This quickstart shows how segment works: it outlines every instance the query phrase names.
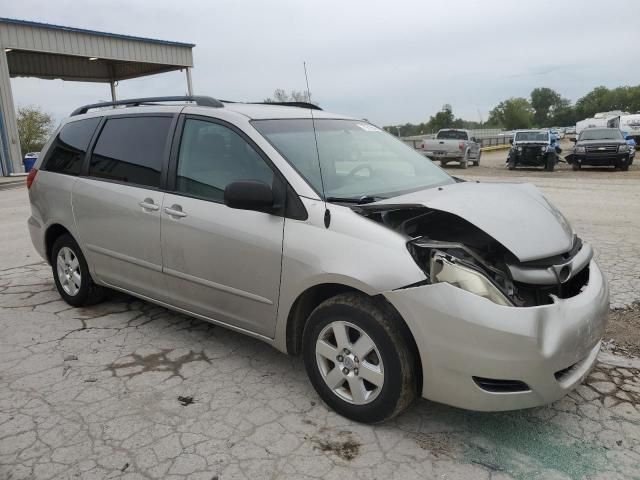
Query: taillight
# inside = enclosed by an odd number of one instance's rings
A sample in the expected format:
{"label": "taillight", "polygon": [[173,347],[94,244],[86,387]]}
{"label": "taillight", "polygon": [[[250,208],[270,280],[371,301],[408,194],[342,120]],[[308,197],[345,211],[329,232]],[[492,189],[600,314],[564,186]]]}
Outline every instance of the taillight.
{"label": "taillight", "polygon": [[460,142],[459,145],[459,149],[462,150],[464,149],[465,144],[462,142]]}
{"label": "taillight", "polygon": [[35,179],[36,175],[38,171],[36,168],[32,168],[29,172],[27,177],[26,184],[28,189],[30,188],[32,184]]}

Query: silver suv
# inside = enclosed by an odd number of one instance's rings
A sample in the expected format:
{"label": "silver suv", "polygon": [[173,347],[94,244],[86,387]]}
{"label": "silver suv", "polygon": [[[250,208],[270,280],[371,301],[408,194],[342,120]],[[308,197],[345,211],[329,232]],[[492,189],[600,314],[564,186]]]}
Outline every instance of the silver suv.
{"label": "silver suv", "polygon": [[379,422],[397,415],[419,396],[467,409],[496,411],[536,406],[559,399],[581,382],[596,360],[609,306],[608,284],[593,259],[592,247],[578,238],[562,214],[532,185],[477,183],[454,179],[426,158],[366,121],[325,112],[312,105],[270,105],[221,102],[206,96],[131,100],[81,107],[55,132],[28,178],[32,215],[28,222],[34,246],[51,265],[58,292],[69,305],[82,306],[100,301],[111,288],[258,338],[289,354],[301,353],[310,379],[321,398],[340,414],[362,422]]}

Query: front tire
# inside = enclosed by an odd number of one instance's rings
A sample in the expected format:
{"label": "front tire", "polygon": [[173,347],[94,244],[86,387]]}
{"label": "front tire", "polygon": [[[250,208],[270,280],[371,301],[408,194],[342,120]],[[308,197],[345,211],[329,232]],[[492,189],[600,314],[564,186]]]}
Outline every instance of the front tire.
{"label": "front tire", "polygon": [[54,279],[57,290],[65,302],[74,307],[88,306],[102,301],[106,294],[106,289],[95,284],[92,279],[84,256],[76,241],[67,233],[57,238],[52,248],[51,261]]}
{"label": "front tire", "polygon": [[629,167],[629,158],[622,160],[618,163],[617,167],[622,171],[628,171]]}
{"label": "front tire", "polygon": [[550,154],[546,156],[545,165],[545,169],[546,171],[553,172],[555,167],[556,159],[555,160],[555,155]]}
{"label": "front tire", "polygon": [[303,333],[303,354],[306,370],[313,386],[325,403],[339,414],[361,423],[375,423],[387,420],[397,415],[405,409],[416,399],[418,392],[416,377],[419,367],[410,336],[401,318],[390,308],[362,294],[346,293],[326,300],[313,311],[308,320]]}

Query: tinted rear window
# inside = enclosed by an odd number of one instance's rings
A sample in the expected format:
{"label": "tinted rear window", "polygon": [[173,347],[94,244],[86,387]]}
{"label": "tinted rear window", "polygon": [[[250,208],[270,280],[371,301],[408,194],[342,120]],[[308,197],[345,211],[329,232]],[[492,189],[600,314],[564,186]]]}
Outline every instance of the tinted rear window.
{"label": "tinted rear window", "polygon": [[451,130],[443,130],[443,131],[438,132],[436,139],[445,139],[464,140],[468,140],[467,133],[463,131]]}
{"label": "tinted rear window", "polygon": [[102,131],[92,154],[89,172],[90,176],[158,188],[160,184],[161,169],[170,126],[172,119],[168,117],[156,117],[145,116],[141,117],[115,118],[108,119]]}
{"label": "tinted rear window", "polygon": [[42,168],[48,171],[73,175],[79,175],[88,146],[97,126],[102,118],[96,117],[83,120],[76,121],[66,124],[57,135],[51,147],[51,152]]}

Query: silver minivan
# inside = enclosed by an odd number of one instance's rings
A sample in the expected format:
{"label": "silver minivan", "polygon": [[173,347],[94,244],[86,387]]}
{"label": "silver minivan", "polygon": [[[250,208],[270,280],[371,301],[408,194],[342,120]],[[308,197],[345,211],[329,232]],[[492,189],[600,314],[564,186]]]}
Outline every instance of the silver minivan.
{"label": "silver minivan", "polygon": [[253,336],[289,354],[302,354],[309,378],[322,399],[340,414],[362,422],[378,422],[394,417],[419,397],[467,409],[493,411],[531,407],[558,400],[581,382],[596,361],[610,304],[607,282],[594,260],[592,247],[576,235],[565,218],[533,185],[466,182],[452,177],[425,157],[368,122],[326,112],[309,104],[257,104],[222,102],[209,97],[170,97],[129,100],[81,107],[65,120],[48,142],[28,178],[32,214],[28,223],[35,248],[51,265],[58,292],[72,306],[85,306],[102,300],[109,289],[118,290],[183,313]]}

